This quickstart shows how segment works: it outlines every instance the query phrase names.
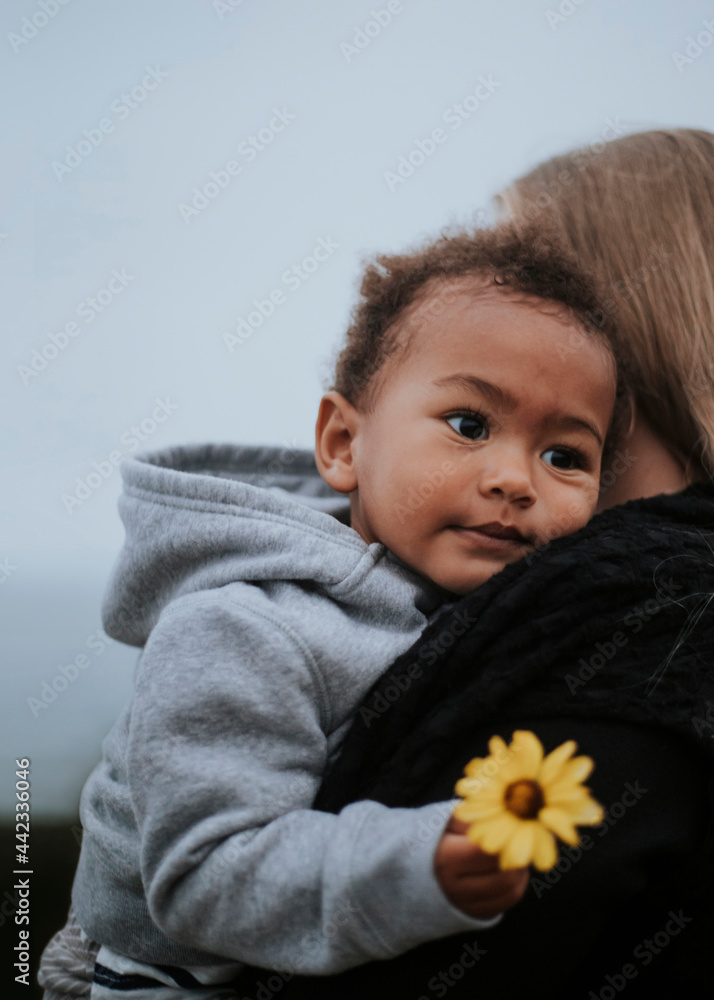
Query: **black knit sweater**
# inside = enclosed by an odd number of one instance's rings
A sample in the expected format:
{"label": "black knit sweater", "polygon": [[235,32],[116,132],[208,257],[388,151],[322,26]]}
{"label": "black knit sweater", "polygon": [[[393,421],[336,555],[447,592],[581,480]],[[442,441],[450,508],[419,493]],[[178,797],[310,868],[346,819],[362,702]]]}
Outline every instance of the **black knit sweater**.
{"label": "black knit sweater", "polygon": [[[508,567],[433,621],[415,646],[399,658],[365,698],[336,763],[319,793],[314,807],[337,812],[351,801],[369,798],[395,807],[448,799],[468,759],[486,754],[488,738],[496,732],[509,740],[514,729],[533,729],[548,750],[570,737],[597,762],[588,786],[607,809],[606,823],[585,833],[584,849],[563,851],[558,868],[546,877],[536,871],[524,899],[493,930],[435,941],[389,961],[372,963],[333,977],[291,977],[279,993],[284,1000],[359,997],[422,1000],[438,996],[479,998],[546,997],[558,1000],[616,995],[627,986],[627,996],[702,997],[714,994],[714,874],[712,781],[714,745],[714,485],[702,484],[679,493],[630,502],[598,514],[585,528]],[[259,971],[241,981],[240,995],[247,996],[267,974]]]}

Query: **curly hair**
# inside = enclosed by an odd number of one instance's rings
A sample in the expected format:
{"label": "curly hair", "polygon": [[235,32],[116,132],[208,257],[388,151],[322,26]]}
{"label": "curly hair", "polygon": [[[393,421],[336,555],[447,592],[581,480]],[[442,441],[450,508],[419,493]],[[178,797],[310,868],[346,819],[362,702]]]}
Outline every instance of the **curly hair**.
{"label": "curly hair", "polygon": [[[586,335],[600,342],[610,354],[617,369],[616,401],[604,453],[608,455],[624,435],[631,408],[613,323],[600,308],[594,284],[579,269],[571,256],[540,228],[517,231],[508,223],[490,229],[447,233],[410,253],[377,256],[366,268],[360,286],[360,297],[353,311],[344,344],[336,358],[332,388],[366,413],[372,412],[385,380],[379,377],[388,358],[398,352],[404,359],[414,339],[417,327],[408,322],[417,307],[421,307],[418,329],[429,336],[429,317],[437,315],[455,292],[454,282],[469,277],[481,279],[474,289],[477,294],[494,287],[552,304]],[[576,353],[578,348],[564,346],[565,351]]]}

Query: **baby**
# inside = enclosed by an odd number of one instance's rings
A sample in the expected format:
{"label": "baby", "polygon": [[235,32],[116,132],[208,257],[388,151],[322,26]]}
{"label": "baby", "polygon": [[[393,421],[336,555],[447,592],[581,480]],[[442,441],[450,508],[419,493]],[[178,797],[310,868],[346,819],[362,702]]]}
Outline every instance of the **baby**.
{"label": "baby", "polygon": [[[251,484],[256,468],[274,449],[209,446],[177,448],[137,457],[121,467],[126,489],[119,506],[128,535],[104,605],[105,629],[121,641],[144,647],[136,668],[134,695],[103,745],[103,759],[87,781],[80,804],[84,833],[68,924],[45,949],[39,979],[54,999],[84,988],[93,971],[92,998],[126,996],[129,989],[154,998],[238,996],[227,986],[245,962],[290,972],[332,974],[361,963],[400,954],[430,939],[490,927],[525,891],[527,872],[499,872],[496,859],[472,846],[448,817],[448,802],[402,810],[363,800],[334,815],[310,810],[316,792],[367,690],[446,605],[553,538],[581,528],[595,511],[603,450],[615,442],[620,383],[609,333],[593,321],[595,302],[588,285],[551,246],[502,229],[441,239],[412,254],[382,258],[368,269],[333,385],[319,404],[314,461],[322,479],[316,489],[312,455],[299,456],[269,490]],[[349,496],[349,526],[333,515],[339,494]]]}

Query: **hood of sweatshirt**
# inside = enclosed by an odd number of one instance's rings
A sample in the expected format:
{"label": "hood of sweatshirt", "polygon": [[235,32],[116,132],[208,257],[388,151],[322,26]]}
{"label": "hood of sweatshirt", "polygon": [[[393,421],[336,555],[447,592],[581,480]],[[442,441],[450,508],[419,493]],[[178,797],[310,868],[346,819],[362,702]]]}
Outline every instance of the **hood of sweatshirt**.
{"label": "hood of sweatshirt", "polygon": [[382,561],[403,578],[405,586],[413,588],[414,605],[428,617],[453,596],[410,568],[380,542],[368,544],[349,525],[350,499],[336,492],[320,477],[312,451],[268,446],[208,444],[173,447],[141,454],[122,462],[123,492],[118,503],[125,530],[125,540],[112,573],[102,607],[102,618],[107,634],[129,645],[143,646],[164,608],[172,601],[187,594],[240,581],[252,583],[274,580],[311,582],[338,601],[367,606],[381,598],[382,590],[371,581]]}

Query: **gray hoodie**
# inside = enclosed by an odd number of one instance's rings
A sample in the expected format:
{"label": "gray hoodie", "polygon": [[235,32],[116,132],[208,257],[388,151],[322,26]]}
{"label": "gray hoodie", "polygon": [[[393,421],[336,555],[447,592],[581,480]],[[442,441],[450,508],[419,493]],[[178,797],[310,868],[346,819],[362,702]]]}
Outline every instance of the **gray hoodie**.
{"label": "gray hoodie", "polygon": [[320,478],[311,452],[276,448],[212,445],[176,447],[123,462],[124,492],[119,505],[127,535],[103,605],[105,631],[120,641],[143,648],[135,670],[135,694],[104,742],[102,759],[85,784],[80,805],[84,833],[72,901],[81,926],[90,937],[116,952],[149,963],[188,966],[242,962],[302,973],[334,973],[369,960],[392,957],[431,939],[492,925],[466,916],[446,900],[433,874],[432,857],[450,810],[447,802],[414,809],[391,809],[369,800],[352,804],[337,816],[310,810],[312,800],[365,692],[398,655],[410,647],[450,595],[409,568],[380,543],[367,544],[349,525],[349,503]]}

